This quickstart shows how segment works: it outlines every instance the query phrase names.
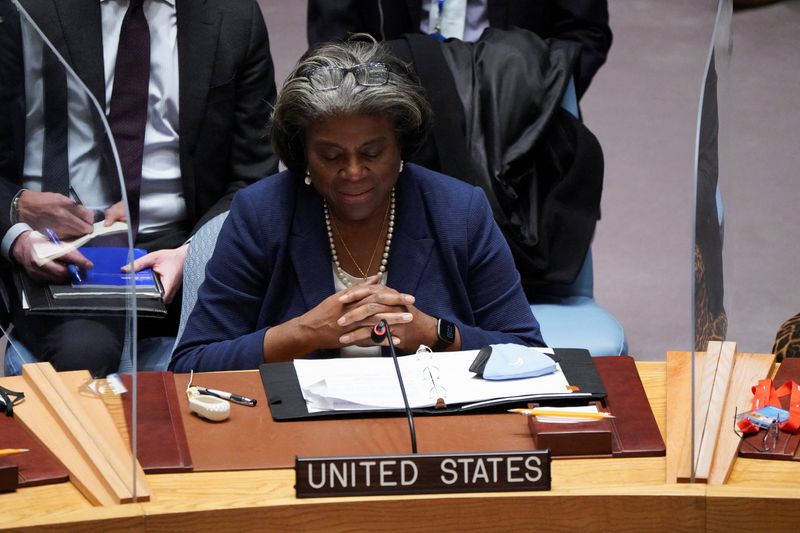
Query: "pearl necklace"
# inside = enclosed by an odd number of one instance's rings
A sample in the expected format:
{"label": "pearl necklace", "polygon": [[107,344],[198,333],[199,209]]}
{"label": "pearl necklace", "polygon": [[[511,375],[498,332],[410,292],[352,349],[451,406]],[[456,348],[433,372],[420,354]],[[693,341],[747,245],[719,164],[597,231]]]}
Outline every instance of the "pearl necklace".
{"label": "pearl necklace", "polygon": [[[352,278],[354,278],[344,271],[340,264],[336,250],[333,233],[335,230],[344,247],[347,254],[364,280],[368,277],[379,243],[377,240],[366,273],[357,263],[330,215],[326,200],[323,201],[325,222],[332,258],[337,276],[342,283],[347,287],[351,287],[353,284]],[[382,257],[378,272],[382,279],[387,268],[389,255],[393,234],[395,219],[395,191],[393,187],[389,204],[381,230],[381,234],[388,220],[388,228]]]}

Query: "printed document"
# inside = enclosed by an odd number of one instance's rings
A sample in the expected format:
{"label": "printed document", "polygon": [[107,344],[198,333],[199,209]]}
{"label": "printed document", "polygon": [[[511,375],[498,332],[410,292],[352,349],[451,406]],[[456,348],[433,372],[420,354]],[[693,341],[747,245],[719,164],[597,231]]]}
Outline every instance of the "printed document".
{"label": "printed document", "polygon": [[[455,406],[490,400],[566,396],[573,394],[559,365],[554,373],[536,377],[498,381],[484,380],[468,370],[478,353],[478,350],[456,352],[424,353],[398,357],[400,367],[410,406],[414,408],[434,407],[440,398],[449,406]],[[309,413],[328,411],[404,409],[402,397],[392,357],[364,357],[314,360],[298,359],[294,361],[294,366]],[[542,348],[545,353],[553,354],[552,349]]]}

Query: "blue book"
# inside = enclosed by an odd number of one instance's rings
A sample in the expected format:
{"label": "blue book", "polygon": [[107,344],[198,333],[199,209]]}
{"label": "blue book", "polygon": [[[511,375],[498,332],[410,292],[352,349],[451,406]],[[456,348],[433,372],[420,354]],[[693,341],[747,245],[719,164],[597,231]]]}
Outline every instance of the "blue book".
{"label": "blue book", "polygon": [[[161,290],[160,283],[152,269],[148,268],[135,273],[122,272],[121,267],[129,263],[128,258],[129,249],[125,247],[80,247],[78,251],[93,263],[93,268],[81,273],[83,281],[64,285],[50,285],[50,289],[54,298],[74,297],[89,297],[116,296],[127,293],[135,281],[137,296],[152,297],[161,297]],[[142,249],[133,249],[133,258],[137,259],[146,255],[147,251]]]}

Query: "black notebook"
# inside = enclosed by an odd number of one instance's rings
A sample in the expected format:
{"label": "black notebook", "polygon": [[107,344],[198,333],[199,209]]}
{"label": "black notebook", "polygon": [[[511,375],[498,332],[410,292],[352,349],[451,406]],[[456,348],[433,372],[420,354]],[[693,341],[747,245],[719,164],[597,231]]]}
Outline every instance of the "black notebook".
{"label": "black notebook", "polygon": [[[593,400],[603,400],[606,396],[605,388],[589,352],[583,349],[557,349],[551,357],[559,363],[569,384],[577,388],[574,394],[567,395],[515,397],[501,397],[489,402],[476,402],[464,405],[449,405],[443,408],[429,407],[411,409],[416,414],[455,414],[483,410],[504,410],[516,405],[523,407],[534,398],[539,404],[568,405],[577,403],[584,404]],[[277,421],[317,417],[379,416],[404,413],[404,409],[368,409],[360,410],[309,412],[304,399],[293,362],[261,364],[259,370],[273,419]]]}
{"label": "black notebook", "polygon": [[[40,284],[34,281],[25,273],[17,268],[13,276],[18,295],[24,311],[29,314],[68,314],[116,316],[125,315],[128,309],[128,298],[125,294],[94,297],[83,294],[75,297],[63,296],[55,297],[49,284]],[[164,317],[167,313],[166,307],[160,297],[137,292],[137,315],[147,317]]]}

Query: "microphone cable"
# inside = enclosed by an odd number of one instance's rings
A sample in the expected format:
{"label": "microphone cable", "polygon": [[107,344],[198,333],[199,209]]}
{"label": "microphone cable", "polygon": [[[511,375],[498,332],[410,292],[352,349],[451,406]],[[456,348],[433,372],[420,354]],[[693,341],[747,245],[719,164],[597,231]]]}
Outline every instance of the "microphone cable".
{"label": "microphone cable", "polygon": [[393,360],[399,383],[407,416],[411,440],[412,453],[417,454],[417,445],[414,421],[411,409],[408,401],[406,392],[393,340],[388,322],[382,318],[372,329],[371,334],[371,338],[374,342],[378,343],[385,339],[387,340]]}

